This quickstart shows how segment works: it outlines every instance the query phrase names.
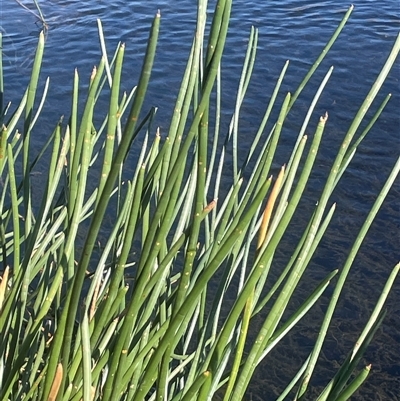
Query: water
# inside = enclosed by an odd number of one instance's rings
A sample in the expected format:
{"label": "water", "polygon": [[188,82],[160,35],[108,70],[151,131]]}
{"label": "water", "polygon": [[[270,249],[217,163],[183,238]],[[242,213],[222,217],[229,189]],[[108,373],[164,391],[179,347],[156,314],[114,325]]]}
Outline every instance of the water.
{"label": "water", "polygon": [[[73,72],[75,66],[79,70],[82,82],[86,82],[93,65],[98,64],[99,54],[96,17],[102,20],[110,54],[119,40],[127,43],[123,90],[128,90],[136,84],[150,24],[156,10],[161,9],[162,19],[159,46],[150,91],[151,104],[160,107],[157,122],[163,132],[167,132],[170,113],[189,49],[195,18],[192,1],[95,1],[41,1],[42,10],[49,25],[42,77],[51,76],[51,85],[44,119],[34,137],[34,146],[39,146],[61,115],[68,115]],[[232,99],[236,91],[249,31],[252,24],[259,28],[259,42],[256,66],[243,109],[240,126],[241,140],[245,147],[246,136],[254,133],[275,82],[286,59],[292,60],[282,92],[293,91],[321,50],[349,6],[348,2],[326,0],[318,2],[292,0],[259,2],[238,0],[233,5],[231,26],[223,62],[223,88],[226,99]],[[317,107],[310,130],[325,111],[329,111],[329,120],[317,171],[305,202],[314,203],[318,198],[320,178],[329,168],[338,141],[344,134],[391,48],[400,26],[398,0],[364,0],[356,4],[351,19],[314,78],[310,87],[315,87],[331,65],[336,66],[333,75]],[[398,61],[378,98],[379,103],[389,91],[394,95],[376,127],[365,141],[334,195],[338,210],[326,237],[312,263],[310,280],[320,279],[330,270],[341,267],[354,237],[399,153],[400,116],[399,65]],[[400,215],[399,204],[400,187],[398,179],[375,222],[351,272],[347,286],[339,305],[336,323],[328,337],[320,363],[319,379],[324,380],[341,361],[341,356],[350,349],[367,318],[391,269],[398,260]],[[18,101],[27,83],[39,29],[34,16],[12,1],[1,1],[0,6],[0,23],[3,36],[3,56],[5,68],[5,100]],[[373,364],[373,371],[357,400],[399,399],[396,391],[400,386],[399,363],[400,287],[398,281],[387,303],[388,312],[384,325],[378,332],[364,362]],[[279,368],[290,370],[292,365],[298,366],[300,359],[291,353],[292,346],[307,348],[309,339],[319,330],[316,322],[309,319],[300,325],[296,335],[287,340],[287,353],[280,347],[280,359],[273,382],[286,384],[279,377]],[[275,390],[270,385],[271,366],[261,366],[251,389],[253,400],[269,400]],[[283,145],[292,146],[291,140],[303,117],[313,92],[309,90],[302,95],[296,112],[291,115]],[[234,105],[228,101],[224,103],[227,118]],[[322,304],[316,308],[319,318],[326,305]]]}

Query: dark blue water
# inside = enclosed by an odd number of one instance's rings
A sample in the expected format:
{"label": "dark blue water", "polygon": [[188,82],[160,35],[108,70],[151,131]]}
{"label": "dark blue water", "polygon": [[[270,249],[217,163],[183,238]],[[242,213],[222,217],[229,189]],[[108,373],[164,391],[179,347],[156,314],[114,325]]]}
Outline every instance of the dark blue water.
{"label": "dark blue water", "polygon": [[[195,19],[193,0],[172,1],[44,1],[40,2],[49,27],[42,76],[51,76],[51,84],[43,118],[34,135],[36,146],[40,145],[61,115],[68,115],[73,72],[77,66],[83,83],[87,81],[93,65],[97,64],[100,56],[96,19],[102,19],[110,55],[120,39],[127,45],[123,90],[130,90],[136,83],[150,23],[156,10],[161,9],[162,19],[159,46],[147,104],[159,107],[157,123],[166,134],[170,114],[189,50]],[[231,27],[223,63],[224,123],[226,128],[234,105],[231,101],[236,92],[249,31],[252,24],[258,27],[260,36],[257,59],[247,98],[243,106],[240,127],[241,142],[246,148],[246,138],[256,131],[271,92],[285,60],[292,60],[281,92],[294,91],[332,33],[350,4],[343,1],[236,1],[233,6]],[[385,60],[400,28],[400,13],[398,0],[364,0],[355,3],[355,9],[349,22],[290,116],[282,147],[291,146],[307,109],[313,90],[332,64],[336,67],[311,121],[315,125],[319,115],[329,111],[329,122],[316,172],[306,200],[311,205],[317,200],[322,178],[328,169],[339,143]],[[381,102],[388,92],[394,94],[376,126],[364,142],[334,195],[338,210],[326,238],[314,259],[309,280],[319,279],[332,269],[341,267],[357,232],[400,151],[400,70],[398,60],[378,98]],[[341,362],[341,356],[349,350],[366,320],[391,269],[399,259],[400,187],[398,179],[375,222],[350,274],[349,281],[339,307],[338,318],[328,338],[321,362],[320,380]],[[3,57],[5,69],[5,100],[18,101],[28,82],[33,53],[39,30],[35,17],[13,1],[1,1],[0,6],[0,25],[3,35]],[[388,315],[365,358],[374,365],[372,374],[358,399],[398,400],[397,390],[400,386],[398,367],[400,360],[400,285],[397,281],[388,302]],[[292,346],[303,346],[318,328],[312,321],[306,321],[288,345],[287,355],[281,351],[282,366],[289,369],[292,363],[297,366],[300,360],[292,354]],[[253,399],[269,399],[274,391],[265,379],[271,374],[270,367],[262,367],[253,386]],[[282,156],[281,164],[287,160]]]}

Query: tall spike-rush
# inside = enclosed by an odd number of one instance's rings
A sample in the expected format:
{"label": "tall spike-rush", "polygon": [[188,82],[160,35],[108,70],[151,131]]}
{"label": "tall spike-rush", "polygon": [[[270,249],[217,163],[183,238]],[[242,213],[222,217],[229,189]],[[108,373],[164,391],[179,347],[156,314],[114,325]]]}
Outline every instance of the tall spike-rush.
{"label": "tall spike-rush", "polygon": [[[276,159],[288,114],[345,25],[354,7],[350,8],[322,52],[293,94],[287,93],[281,106],[276,101],[290,61],[286,61],[244,161],[239,165],[240,122],[242,107],[256,58],[258,31],[252,27],[230,126],[225,137],[221,138],[221,60],[228,30],[232,0],[216,0],[211,25],[207,25],[207,0],[199,0],[193,42],[166,138],[151,126],[157,109],[142,110],[155,57],[160,25],[160,11],[154,17],[139,82],[129,93],[120,93],[125,44],[119,44],[110,62],[101,25],[98,21],[102,58],[91,77],[83,104],[78,71],[73,71],[70,117],[59,120],[40,154],[33,159],[30,143],[43,107],[49,80],[46,84],[37,108],[40,71],[44,48],[44,35],[40,34],[30,82],[19,104],[9,118],[0,54],[0,102],[1,106],[0,161],[2,188],[0,199],[0,400],[201,400],[217,398],[227,401],[244,399],[256,368],[280,342],[320,298],[328,286],[335,286],[313,350],[277,400],[282,400],[290,393],[300,401],[308,398],[317,361],[350,268],[368,230],[400,170],[400,157],[361,227],[342,270],[329,272],[288,318],[286,312],[295,291],[337,208],[329,198],[367,133],[373,129],[391,96],[387,96],[367,122],[365,117],[400,51],[400,37],[346,134],[321,191],[318,202],[298,242],[292,245],[290,261],[275,280],[269,277],[282,236],[290,230],[292,217],[299,209],[314,166],[325,128],[329,123],[328,114],[313,123],[313,111],[333,71],[330,67],[316,91],[292,150],[283,163]],[[384,316],[383,307],[400,268],[398,263],[388,278],[371,316],[353,349],[319,395],[319,400],[346,400],[359,389],[372,369],[358,365]],[[32,196],[31,172],[39,167],[43,156],[50,145],[50,156],[42,198],[38,204]],[[109,106],[104,116],[96,104],[99,97],[109,96]],[[225,168],[227,154],[232,154],[233,168],[228,172]],[[130,154],[131,147],[138,147],[141,142],[135,160]],[[274,167],[278,162],[285,165],[277,175]],[[277,121],[270,121],[273,110],[279,111]],[[356,131],[362,122],[366,128],[356,137]],[[254,343],[248,343],[250,333],[256,333]],[[227,190],[223,196],[221,180]],[[232,280],[239,283],[233,291]]]}

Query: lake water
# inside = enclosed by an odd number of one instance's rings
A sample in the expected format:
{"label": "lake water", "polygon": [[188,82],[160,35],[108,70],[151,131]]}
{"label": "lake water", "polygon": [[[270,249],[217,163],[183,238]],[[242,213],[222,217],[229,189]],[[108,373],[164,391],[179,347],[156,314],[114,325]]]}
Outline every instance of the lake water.
{"label": "lake water", "polygon": [[[73,72],[77,66],[83,83],[99,59],[99,50],[96,19],[102,20],[110,54],[119,40],[127,45],[124,75],[125,90],[129,90],[136,82],[152,16],[160,8],[162,16],[159,46],[150,90],[149,103],[159,107],[157,122],[163,132],[167,132],[169,117],[190,46],[195,18],[193,1],[95,1],[69,0],[45,1],[40,2],[49,27],[42,76],[51,76],[51,85],[43,120],[34,135],[34,146],[39,146],[62,114],[68,115]],[[223,81],[224,99],[233,99],[236,92],[249,31],[252,24],[259,28],[259,46],[253,77],[243,109],[240,130],[242,143],[245,148],[247,135],[254,132],[285,60],[292,60],[282,92],[293,91],[323,47],[350,4],[343,1],[324,0],[319,2],[291,0],[250,1],[236,0],[233,5],[231,26],[223,62]],[[329,111],[329,121],[321,155],[318,160],[318,170],[326,172],[341,139],[384,62],[400,28],[400,12],[398,0],[364,0],[355,3],[355,9],[349,22],[312,81],[315,87],[331,65],[336,66],[333,75],[316,109],[314,124],[325,111]],[[333,201],[338,201],[338,210],[327,235],[313,261],[313,280],[317,280],[331,270],[342,266],[353,239],[400,151],[400,70],[398,60],[379,96],[379,102],[390,92],[394,94],[378,123],[363,144],[335,193]],[[348,284],[339,305],[337,320],[328,337],[317,379],[322,380],[337,366],[356,339],[372,308],[391,269],[399,261],[400,187],[398,179],[374,224],[351,271]],[[374,366],[370,376],[356,400],[397,400],[400,386],[400,286],[398,280],[388,301],[388,315],[366,355],[366,361]],[[3,35],[3,56],[5,71],[5,100],[18,101],[26,86],[39,30],[35,17],[13,1],[1,1],[0,6],[0,25]],[[293,346],[306,347],[310,332],[318,329],[315,322],[306,320],[287,343],[287,352],[280,350],[281,366],[288,369],[301,361],[291,352]],[[261,366],[251,389],[253,400],[269,400],[278,388],[271,388],[271,366]],[[312,89],[304,92],[296,109],[290,117],[287,144],[294,137],[313,93]],[[318,178],[308,192],[308,200],[311,204],[318,199]],[[283,383],[277,370],[272,369],[275,383]],[[224,105],[230,113],[234,105],[228,101]]]}

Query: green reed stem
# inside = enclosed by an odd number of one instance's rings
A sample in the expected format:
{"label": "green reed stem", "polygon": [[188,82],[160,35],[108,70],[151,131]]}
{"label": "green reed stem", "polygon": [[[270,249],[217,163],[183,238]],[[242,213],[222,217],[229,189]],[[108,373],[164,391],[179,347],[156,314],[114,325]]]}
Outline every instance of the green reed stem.
{"label": "green reed stem", "polygon": [[[370,226],[386,195],[399,171],[400,164],[398,160],[391,173],[369,214],[358,235],[356,240],[343,268],[326,314],[320,332],[320,334],[310,360],[308,369],[306,370],[302,385],[299,391],[300,398],[305,393],[307,386],[318,356],[337,302],[341,291],[356,254]],[[335,161],[334,166],[331,171],[334,181],[340,169],[341,164],[353,135],[377,93],[389,71],[400,49],[400,34],[381,72],[363,103],[352,124],[347,134],[340,151]]]}

